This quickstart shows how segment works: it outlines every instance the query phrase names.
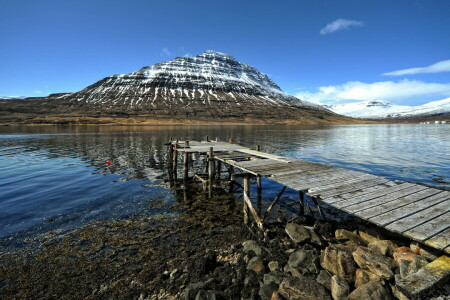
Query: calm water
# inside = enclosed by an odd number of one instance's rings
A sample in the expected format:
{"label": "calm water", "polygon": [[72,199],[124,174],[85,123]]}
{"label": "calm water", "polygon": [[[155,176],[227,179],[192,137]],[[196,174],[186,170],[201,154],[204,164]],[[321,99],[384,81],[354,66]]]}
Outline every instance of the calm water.
{"label": "calm water", "polygon": [[[0,127],[0,242],[6,245],[13,241],[51,231],[64,232],[96,220],[128,218],[138,214],[171,213],[148,207],[148,199],[169,202],[177,201],[165,182],[165,167],[166,143],[170,137],[197,140],[203,139],[207,136],[224,140],[233,137],[237,143],[250,147],[260,144],[264,151],[366,172],[394,179],[420,182],[450,190],[450,125],[352,125],[348,126],[313,126],[309,127],[289,126],[222,126],[194,127],[179,126],[151,127]],[[112,160],[110,167],[105,164],[106,160]],[[268,200],[272,195],[273,191],[266,194]],[[270,183],[266,180],[265,186],[270,188]]]}

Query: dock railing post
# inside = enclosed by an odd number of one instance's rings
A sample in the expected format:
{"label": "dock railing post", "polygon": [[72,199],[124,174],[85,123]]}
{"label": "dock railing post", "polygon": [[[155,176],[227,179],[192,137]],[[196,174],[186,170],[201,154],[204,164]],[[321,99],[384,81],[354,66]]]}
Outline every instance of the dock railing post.
{"label": "dock railing post", "polygon": [[214,175],[214,166],[213,147],[211,147],[209,148],[208,161],[208,197],[211,198],[212,196],[213,183]]}

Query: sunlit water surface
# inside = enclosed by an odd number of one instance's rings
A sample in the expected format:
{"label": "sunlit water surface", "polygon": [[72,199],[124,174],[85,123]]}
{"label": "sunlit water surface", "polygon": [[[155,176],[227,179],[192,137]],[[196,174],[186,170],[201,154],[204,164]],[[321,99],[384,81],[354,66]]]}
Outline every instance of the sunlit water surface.
{"label": "sunlit water surface", "polygon": [[[166,181],[166,143],[171,137],[183,139],[204,140],[206,136],[223,140],[233,137],[236,143],[250,147],[260,144],[263,151],[365,172],[397,180],[419,182],[450,190],[450,125],[437,125],[363,125],[329,126],[212,126],[108,127],[0,127],[0,241],[5,245],[21,239],[51,231],[63,233],[93,221],[128,218],[141,214],[164,214],[168,212],[150,208],[147,200],[157,200],[169,203],[176,200]],[[264,180],[265,196],[268,200],[277,192],[275,183]],[[106,163],[107,159],[112,161],[109,167]]]}

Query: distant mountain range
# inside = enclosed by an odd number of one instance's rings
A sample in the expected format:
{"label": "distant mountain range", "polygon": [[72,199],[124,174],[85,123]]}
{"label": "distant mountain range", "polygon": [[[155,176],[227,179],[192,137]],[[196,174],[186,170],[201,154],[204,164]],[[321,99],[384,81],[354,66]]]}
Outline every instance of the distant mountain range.
{"label": "distant mountain range", "polygon": [[353,120],[338,115],[325,108],[284,93],[275,82],[252,66],[240,62],[229,55],[214,51],[207,51],[194,57],[178,57],[168,62],[164,62],[149,66],[132,73],[109,76],[77,92],[54,94],[47,97],[28,98],[24,100],[0,102],[0,122],[38,122],[99,123],[118,122],[145,123],[151,120],[170,120],[174,122],[193,122],[200,121],[216,123],[221,121],[232,122],[287,122],[308,124],[342,122],[354,122]]}
{"label": "distant mountain range", "polygon": [[430,102],[426,104],[418,106],[404,106],[392,104],[386,101],[379,100],[348,103],[333,105],[325,105],[323,106],[339,114],[355,118],[372,119],[405,119],[412,118],[410,119],[437,117],[444,116],[449,119],[450,109],[450,98],[448,98],[443,100]]}

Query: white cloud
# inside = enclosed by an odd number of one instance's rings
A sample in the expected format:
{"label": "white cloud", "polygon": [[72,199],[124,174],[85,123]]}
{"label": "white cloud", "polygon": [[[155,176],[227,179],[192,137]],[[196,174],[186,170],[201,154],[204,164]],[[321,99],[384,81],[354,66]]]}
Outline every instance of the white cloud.
{"label": "white cloud", "polygon": [[393,71],[382,74],[382,75],[389,76],[397,76],[408,75],[424,73],[433,73],[450,72],[450,60],[443,60],[431,65],[424,67],[418,67],[412,68]]}
{"label": "white cloud", "polygon": [[190,53],[186,53],[182,56],[185,57],[190,57],[193,55]]}
{"label": "white cloud", "polygon": [[169,50],[169,49],[165,47],[161,49],[161,56],[171,56],[172,54]]}
{"label": "white cloud", "polygon": [[367,83],[356,81],[352,81],[339,85],[324,86],[318,87],[316,91],[312,92],[306,91],[302,92],[298,92],[295,96],[301,99],[317,103],[329,104],[352,101],[375,100],[386,100],[395,103],[401,103],[407,101],[413,101],[410,99],[427,99],[433,97],[450,97],[450,83],[430,83],[419,81],[406,80],[396,81],[398,82],[390,81],[377,82],[371,83]]}
{"label": "white cloud", "polygon": [[39,90],[35,90],[35,91],[32,92],[36,94],[40,94],[43,92]]}
{"label": "white cloud", "polygon": [[361,21],[359,21],[347,19],[338,19],[328,24],[319,31],[323,35],[346,29],[353,27],[363,26],[365,24]]}

